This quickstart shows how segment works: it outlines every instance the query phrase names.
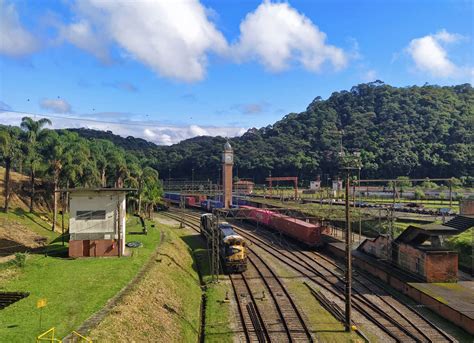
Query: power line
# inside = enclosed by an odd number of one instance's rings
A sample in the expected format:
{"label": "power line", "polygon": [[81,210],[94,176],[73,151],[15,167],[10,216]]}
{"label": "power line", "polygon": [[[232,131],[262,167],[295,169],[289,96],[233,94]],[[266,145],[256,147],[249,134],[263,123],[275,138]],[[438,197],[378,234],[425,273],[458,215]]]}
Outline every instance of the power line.
{"label": "power line", "polygon": [[74,117],[60,116],[56,115],[44,114],[30,112],[10,110],[0,110],[2,114],[6,114],[13,113],[26,115],[33,116],[39,116],[47,118],[57,119],[61,119],[76,120],[90,122],[107,124],[122,125],[145,127],[152,127],[156,128],[159,123],[150,124],[146,123],[122,122],[116,122],[99,120],[87,118]]}

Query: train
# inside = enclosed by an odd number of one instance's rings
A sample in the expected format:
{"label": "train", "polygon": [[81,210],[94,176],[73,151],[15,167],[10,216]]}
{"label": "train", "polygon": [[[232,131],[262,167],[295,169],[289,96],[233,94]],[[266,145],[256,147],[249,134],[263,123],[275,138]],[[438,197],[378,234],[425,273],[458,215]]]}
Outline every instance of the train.
{"label": "train", "polygon": [[[258,208],[248,205],[249,203],[245,197],[233,196],[233,207],[240,209],[233,214],[239,217],[245,217],[248,221],[262,225],[272,230],[283,234],[300,242],[309,247],[317,247],[322,245],[322,238],[321,234],[328,228],[320,223],[310,223],[300,219],[295,218],[267,209]],[[199,209],[203,211],[212,213],[214,209],[224,208],[223,202],[218,199],[205,199],[200,195],[184,195],[177,193],[165,193],[164,199],[172,203],[181,204],[183,197],[186,207]]]}
{"label": "train", "polygon": [[[223,202],[218,196],[214,199],[209,198],[205,195],[188,194],[184,194],[169,192],[165,192],[163,198],[166,202],[174,204],[180,206],[184,201],[184,206],[188,208],[193,208],[202,210],[207,212],[211,212],[215,209],[223,208],[224,206]],[[233,197],[233,201],[237,204],[241,204],[244,202],[242,200],[238,200],[239,197]]]}
{"label": "train", "polygon": [[238,214],[239,217],[244,217],[251,222],[260,224],[274,231],[277,231],[304,244],[309,247],[317,247],[322,245],[322,232],[328,229],[320,223],[311,223],[279,213],[270,210],[243,205],[241,205]]}
{"label": "train", "polygon": [[[247,251],[246,242],[244,238],[236,233],[230,224],[226,222],[222,222],[218,224],[218,230],[217,232],[220,245],[219,253],[222,264],[226,273],[239,273],[244,272],[247,268]],[[213,214],[207,213],[200,216],[200,233],[209,243],[212,238],[212,226],[217,218]]]}

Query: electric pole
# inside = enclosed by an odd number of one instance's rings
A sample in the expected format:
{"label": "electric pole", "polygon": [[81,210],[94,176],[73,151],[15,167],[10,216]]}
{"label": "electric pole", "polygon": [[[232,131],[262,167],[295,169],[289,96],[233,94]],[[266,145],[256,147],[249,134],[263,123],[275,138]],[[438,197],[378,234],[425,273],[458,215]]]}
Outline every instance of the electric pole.
{"label": "electric pole", "polygon": [[345,239],[346,257],[346,277],[345,294],[346,298],[345,309],[345,328],[346,332],[351,332],[351,296],[352,272],[351,237],[350,212],[349,200],[350,174],[350,169],[346,169],[345,206],[346,233]]}
{"label": "electric pole", "polygon": [[351,231],[349,194],[350,188],[351,169],[358,169],[361,167],[360,154],[358,151],[353,154],[347,154],[343,151],[341,151],[340,156],[341,169],[345,171],[346,175],[345,186],[345,220],[346,224],[345,229],[345,249],[346,257],[345,290],[345,331],[349,333],[352,329],[351,309],[352,307],[352,235]]}

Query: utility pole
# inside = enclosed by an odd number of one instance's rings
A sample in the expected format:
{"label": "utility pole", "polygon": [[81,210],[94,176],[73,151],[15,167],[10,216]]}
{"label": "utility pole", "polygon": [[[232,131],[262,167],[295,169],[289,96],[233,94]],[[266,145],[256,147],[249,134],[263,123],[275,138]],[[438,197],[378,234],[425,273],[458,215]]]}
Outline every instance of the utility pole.
{"label": "utility pole", "polygon": [[345,294],[346,298],[345,309],[345,331],[350,333],[351,329],[351,295],[352,273],[351,236],[350,214],[349,199],[350,175],[350,171],[348,168],[346,172],[345,203],[345,208],[346,230],[345,242],[346,254],[346,277]]}
{"label": "utility pole", "polygon": [[211,227],[211,267],[212,281],[219,283],[219,251],[220,247],[219,246],[220,242],[219,237],[219,212],[217,211],[215,215],[212,216]]}
{"label": "utility pole", "polygon": [[341,168],[346,172],[345,191],[345,244],[346,262],[345,285],[345,332],[351,332],[352,328],[352,320],[351,316],[352,302],[352,238],[350,216],[350,198],[349,200],[351,171],[353,169],[359,169],[361,166],[360,157],[360,153],[356,152],[350,155],[345,153],[344,151],[341,151],[340,156]]}
{"label": "utility pole", "polygon": [[118,250],[118,255],[120,258],[123,254],[122,249],[122,240],[123,238],[121,234],[122,229],[121,216],[122,215],[121,210],[120,196],[116,196],[118,197],[117,202],[117,213],[118,219],[117,223],[118,237],[118,245],[119,243]]}

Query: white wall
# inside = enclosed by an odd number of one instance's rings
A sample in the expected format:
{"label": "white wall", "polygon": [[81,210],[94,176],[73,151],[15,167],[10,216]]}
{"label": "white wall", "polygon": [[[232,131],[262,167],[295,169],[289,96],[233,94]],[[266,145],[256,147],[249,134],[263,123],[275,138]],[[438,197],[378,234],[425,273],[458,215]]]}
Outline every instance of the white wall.
{"label": "white wall", "polygon": [[[125,192],[113,192],[102,191],[98,192],[72,192],[70,195],[70,218],[69,223],[71,238],[80,237],[76,239],[119,239],[118,231],[116,233],[116,222],[118,205],[121,209],[121,238],[125,237],[125,213],[126,209],[125,196]],[[105,210],[105,220],[96,219],[76,220],[77,211],[97,211],[99,210]],[[121,242],[125,245],[125,238]],[[90,234],[90,238],[85,237]]]}

